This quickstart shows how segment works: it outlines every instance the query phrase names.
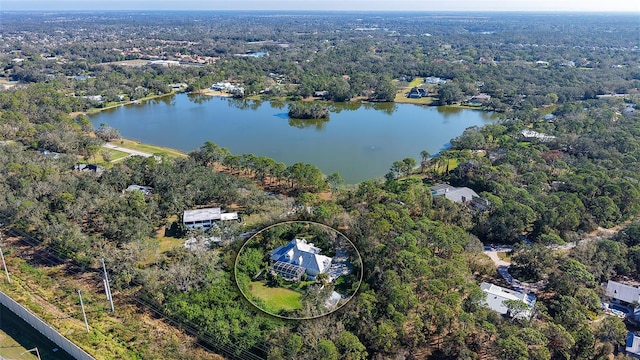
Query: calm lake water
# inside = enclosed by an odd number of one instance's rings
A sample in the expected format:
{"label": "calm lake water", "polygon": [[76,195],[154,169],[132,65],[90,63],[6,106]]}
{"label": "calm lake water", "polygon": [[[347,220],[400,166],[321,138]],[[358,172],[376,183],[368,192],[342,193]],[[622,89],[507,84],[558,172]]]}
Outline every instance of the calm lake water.
{"label": "calm lake water", "polygon": [[296,162],[304,162],[316,165],[326,174],[339,172],[347,183],[355,184],[364,180],[385,176],[394,161],[413,156],[419,163],[421,150],[434,154],[446,147],[451,139],[458,136],[468,127],[485,125],[494,121],[491,113],[469,110],[401,104],[378,104],[360,103],[338,104],[331,106],[330,120],[322,121],[292,120],[287,117],[288,108],[284,103],[238,100],[200,95],[179,94],[154,100],[103,111],[90,117],[95,127],[105,123],[120,130],[123,137],[190,152],[208,141],[212,141],[236,154],[251,153],[272,158],[290,165]]}

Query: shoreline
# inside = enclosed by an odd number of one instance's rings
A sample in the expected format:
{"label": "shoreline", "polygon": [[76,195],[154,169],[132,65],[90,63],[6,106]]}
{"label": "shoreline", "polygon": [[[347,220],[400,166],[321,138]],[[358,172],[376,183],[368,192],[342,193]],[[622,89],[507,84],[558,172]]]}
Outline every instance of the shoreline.
{"label": "shoreline", "polygon": [[124,102],[119,103],[100,108],[90,108],[85,111],[80,111],[68,113],[71,118],[74,118],[80,115],[89,115],[96,114],[102,111],[106,110],[113,109],[123,106],[136,104],[140,104],[150,100],[158,99],[163,97],[170,96],[177,94],[176,92],[170,92],[172,93],[158,95],[154,95],[135,100]]}
{"label": "shoreline", "polygon": [[[145,142],[134,138],[122,138],[118,140],[110,142],[113,145],[133,150],[151,154],[157,154],[166,156],[172,158],[187,157],[189,152],[181,150]],[[420,107],[430,107],[441,108],[445,111],[452,111],[454,112],[466,110],[486,112],[490,112],[491,110],[476,107],[470,108],[463,105],[451,105],[445,106],[429,105],[425,105],[408,103],[407,105],[420,105]],[[184,92],[188,95],[193,94],[224,98],[230,98],[230,94],[208,90],[202,90],[193,92]],[[173,93],[160,95],[147,98],[143,101],[181,94],[182,93]],[[98,109],[91,114],[96,114],[105,109],[114,108],[131,103],[131,102],[120,104]],[[269,99],[260,99],[250,98],[247,100],[260,101],[265,101],[270,102],[279,100]],[[382,180],[385,176],[381,174],[366,180]],[[372,102],[367,102],[371,104],[388,104],[393,107],[397,102],[382,103]],[[437,157],[444,148],[441,148],[430,157]],[[351,101],[351,103],[356,103],[360,104],[366,102],[361,100],[359,101]],[[353,186],[358,184],[364,180],[348,184]],[[343,103],[348,107],[350,102]],[[196,146],[192,151],[197,149]]]}

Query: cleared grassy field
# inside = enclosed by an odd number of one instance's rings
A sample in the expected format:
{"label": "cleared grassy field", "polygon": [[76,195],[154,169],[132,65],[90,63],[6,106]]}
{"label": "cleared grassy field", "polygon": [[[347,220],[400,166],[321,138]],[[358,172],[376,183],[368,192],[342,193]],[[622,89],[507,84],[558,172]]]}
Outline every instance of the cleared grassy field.
{"label": "cleared grassy field", "polygon": [[166,156],[170,158],[183,157],[188,155],[178,150],[152,145],[142,143],[137,141],[126,139],[122,139],[111,142],[114,145],[121,147],[139,151],[144,152],[151,154],[157,154]]}
{"label": "cleared grassy field", "polygon": [[408,98],[405,93],[398,93],[395,98],[394,101],[396,103],[406,103],[413,104],[426,105],[430,105],[434,102],[434,98],[430,97],[424,97],[417,99],[412,98]]}
{"label": "cleared grassy field", "polygon": [[424,82],[424,78],[418,77],[416,78],[414,78],[408,85],[408,87],[415,87],[423,83]]}
{"label": "cleared grassy field", "polygon": [[281,288],[273,288],[267,287],[264,283],[257,281],[249,283],[249,292],[254,296],[263,300],[265,304],[272,312],[276,313],[283,309],[288,311],[302,308],[300,300],[301,294],[292,290]]}

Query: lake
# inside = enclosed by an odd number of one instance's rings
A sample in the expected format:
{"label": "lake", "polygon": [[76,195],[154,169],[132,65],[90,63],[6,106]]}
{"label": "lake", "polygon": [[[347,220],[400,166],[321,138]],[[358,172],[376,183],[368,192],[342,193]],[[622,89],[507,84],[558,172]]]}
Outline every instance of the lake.
{"label": "lake", "polygon": [[354,184],[367,179],[384,177],[393,162],[408,157],[413,157],[419,162],[422,149],[435,154],[446,147],[451,139],[457,137],[468,127],[484,125],[495,121],[492,113],[472,110],[389,103],[362,103],[330,104],[330,120],[295,120],[287,118],[287,104],[278,102],[240,100],[202,95],[177,94],[136,104],[106,110],[90,116],[95,127],[103,123],[120,130],[123,137],[189,152],[199,147],[206,141],[212,141],[236,154],[251,153],[272,158],[289,165],[299,161],[316,165],[326,174],[340,172],[346,183]]}

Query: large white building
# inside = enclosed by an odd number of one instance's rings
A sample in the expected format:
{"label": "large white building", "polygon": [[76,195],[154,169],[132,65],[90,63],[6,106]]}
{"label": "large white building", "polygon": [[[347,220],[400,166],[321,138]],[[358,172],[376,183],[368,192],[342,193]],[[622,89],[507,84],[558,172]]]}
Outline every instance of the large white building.
{"label": "large white building", "polygon": [[479,196],[476,192],[471,189],[467,187],[454,187],[450,185],[446,184],[439,184],[431,187],[431,192],[433,197],[439,196],[443,196],[453,202],[458,203],[465,203],[471,201],[475,198],[479,198]]}
{"label": "large white building", "polygon": [[240,219],[237,212],[223,213],[220,208],[205,208],[201,209],[184,211],[183,218],[183,223],[187,229],[194,229],[198,228],[206,230],[210,229],[216,222],[234,220],[239,221]]}
{"label": "large white building", "polygon": [[[482,291],[486,293],[486,297],[483,305],[503,315],[507,315],[513,317],[529,319],[532,315],[536,300],[535,296],[531,294],[527,294],[504,288],[484,281],[480,286]],[[528,308],[515,314],[510,313],[510,309],[505,302],[509,300],[514,300],[523,302]]]}
{"label": "large white building", "polygon": [[[320,255],[321,249],[315,246],[311,243],[307,243],[306,239],[294,239],[287,244],[274,249],[271,253],[271,259],[277,263],[285,263],[293,265],[297,267],[303,268],[309,277],[313,278],[321,273],[325,273],[329,268],[331,266],[332,258],[324,255]],[[277,267],[273,267],[277,270]]]}

